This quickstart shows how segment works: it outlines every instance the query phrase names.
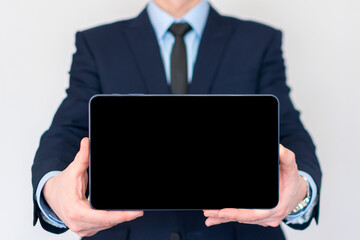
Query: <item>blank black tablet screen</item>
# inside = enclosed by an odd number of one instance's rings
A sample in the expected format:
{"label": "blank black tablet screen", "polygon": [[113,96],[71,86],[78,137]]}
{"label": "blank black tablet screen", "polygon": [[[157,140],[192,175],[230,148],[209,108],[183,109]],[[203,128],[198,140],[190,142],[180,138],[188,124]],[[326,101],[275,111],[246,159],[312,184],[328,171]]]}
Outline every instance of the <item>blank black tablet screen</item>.
{"label": "blank black tablet screen", "polygon": [[92,206],[97,209],[141,209],[145,210],[176,209],[182,210],[189,209],[254,208],[274,208],[278,201],[278,151],[279,145],[278,100],[272,96],[243,96],[239,95],[231,96],[205,95],[201,96],[187,95],[144,95],[136,96],[126,95],[100,96],[93,97],[90,104],[90,201]]}

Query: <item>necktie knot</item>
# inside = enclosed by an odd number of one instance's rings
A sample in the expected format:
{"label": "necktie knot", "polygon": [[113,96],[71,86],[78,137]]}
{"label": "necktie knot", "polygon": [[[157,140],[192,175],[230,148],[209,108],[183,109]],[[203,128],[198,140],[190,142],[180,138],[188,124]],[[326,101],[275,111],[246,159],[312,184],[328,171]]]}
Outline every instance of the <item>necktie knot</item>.
{"label": "necktie knot", "polygon": [[187,32],[191,30],[191,26],[189,24],[185,23],[175,23],[170,26],[169,31],[176,37],[183,37]]}

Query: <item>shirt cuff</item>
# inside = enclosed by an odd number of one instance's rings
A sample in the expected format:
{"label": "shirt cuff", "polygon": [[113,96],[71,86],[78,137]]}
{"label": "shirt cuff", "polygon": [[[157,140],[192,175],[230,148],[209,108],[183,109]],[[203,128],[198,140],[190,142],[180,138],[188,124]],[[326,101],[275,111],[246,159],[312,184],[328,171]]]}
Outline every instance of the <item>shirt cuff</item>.
{"label": "shirt cuff", "polygon": [[317,204],[318,199],[317,196],[317,187],[312,177],[307,173],[299,170],[299,175],[305,177],[308,181],[311,193],[311,198],[309,204],[303,209],[297,213],[295,214],[289,214],[285,219],[285,223],[288,224],[302,224],[307,222],[311,219],[313,210]]}
{"label": "shirt cuff", "polygon": [[45,222],[59,228],[67,228],[65,224],[62,222],[45,202],[45,199],[43,198],[42,191],[45,184],[49,179],[56,176],[62,172],[60,171],[52,171],[43,176],[40,181],[36,190],[36,200],[41,211],[41,216]]}

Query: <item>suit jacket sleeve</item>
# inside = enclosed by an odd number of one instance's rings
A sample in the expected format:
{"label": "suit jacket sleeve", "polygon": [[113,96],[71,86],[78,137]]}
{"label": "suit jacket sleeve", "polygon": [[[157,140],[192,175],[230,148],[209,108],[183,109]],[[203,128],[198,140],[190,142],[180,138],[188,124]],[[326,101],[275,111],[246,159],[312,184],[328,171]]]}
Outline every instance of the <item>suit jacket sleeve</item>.
{"label": "suit jacket sleeve", "polygon": [[62,171],[72,162],[79,149],[81,138],[88,136],[88,101],[94,95],[100,93],[99,79],[94,57],[82,33],[77,33],[76,38],[76,43],[77,51],[73,57],[73,61],[70,73],[70,87],[66,90],[67,95],[56,113],[50,128],[45,132],[41,138],[39,147],[36,153],[32,169],[33,198],[34,204],[34,226],[40,217],[40,222],[44,229],[54,233],[61,233],[67,230],[54,227],[42,220],[36,198],[35,194],[39,182],[44,175],[51,171]]}
{"label": "suit jacket sleeve", "polygon": [[[282,33],[276,30],[264,54],[259,78],[259,93],[270,93],[275,95],[278,97],[280,104],[280,143],[295,153],[296,157],[296,161],[299,169],[309,174],[314,180],[317,186],[318,192],[318,196],[320,195],[321,181],[321,177],[322,175],[319,163],[315,151],[315,147],[308,133],[305,129],[300,120],[298,111],[294,107],[290,99],[289,94],[290,90],[286,83],[284,60],[283,60],[281,47],[282,41]],[[290,227],[297,229],[305,229],[311,222],[311,220],[301,225],[297,224],[289,224]],[[319,202],[312,213],[318,223],[319,209]]]}

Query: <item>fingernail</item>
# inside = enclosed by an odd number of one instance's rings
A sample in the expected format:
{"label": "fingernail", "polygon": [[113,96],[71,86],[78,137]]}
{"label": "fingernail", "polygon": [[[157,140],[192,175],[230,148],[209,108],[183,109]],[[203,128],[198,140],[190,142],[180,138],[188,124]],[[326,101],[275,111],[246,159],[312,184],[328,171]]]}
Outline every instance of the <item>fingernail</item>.
{"label": "fingernail", "polygon": [[209,227],[213,225],[213,221],[212,220],[208,218],[205,222],[205,224],[208,228]]}
{"label": "fingernail", "polygon": [[205,210],[204,212],[204,216],[208,217],[212,217],[216,216],[216,215],[218,211],[214,210]]}

